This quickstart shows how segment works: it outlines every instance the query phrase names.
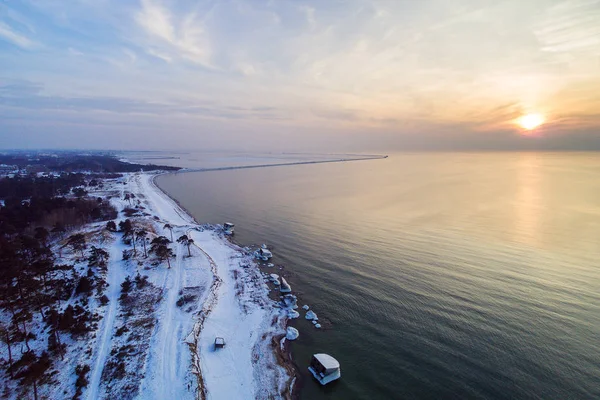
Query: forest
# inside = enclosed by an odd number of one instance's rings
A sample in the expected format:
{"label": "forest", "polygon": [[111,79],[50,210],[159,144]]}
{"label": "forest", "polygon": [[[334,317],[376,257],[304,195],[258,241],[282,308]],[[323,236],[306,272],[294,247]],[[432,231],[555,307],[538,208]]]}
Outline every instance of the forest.
{"label": "forest", "polygon": [[20,169],[35,169],[35,172],[46,171],[74,172],[78,171],[101,172],[106,173],[148,171],[157,170],[179,170],[179,167],[165,166],[150,164],[138,164],[125,162],[118,159],[110,154],[97,153],[89,154],[82,154],[75,152],[64,151],[56,154],[46,154],[38,152],[15,152],[4,154],[0,154],[0,164],[14,166]]}
{"label": "forest", "polygon": [[[105,284],[98,272],[107,265],[108,255],[106,251],[92,246],[89,251],[84,252],[88,247],[84,234],[71,232],[85,224],[113,220],[118,214],[107,198],[89,197],[85,188],[91,185],[101,185],[100,176],[76,174],[61,174],[60,176],[39,178],[33,175],[29,176],[0,179],[0,193],[4,198],[0,208],[0,290],[3,294],[0,300],[0,339],[8,349],[8,359],[3,366],[10,378],[17,380],[23,387],[33,387],[34,397],[37,397],[37,386],[51,377],[48,373],[54,359],[63,357],[65,350],[65,335],[75,338],[91,330],[97,319],[84,306],[89,296],[94,292],[100,296]],[[56,248],[59,252],[65,247],[87,261],[89,268],[85,275],[77,274],[73,265],[57,263]],[[31,348],[30,343],[37,336],[30,328],[35,317],[45,322],[48,336],[47,347],[43,350]],[[74,295],[81,295],[80,303],[61,308],[61,303],[69,300]],[[85,375],[80,371],[77,375],[83,377],[75,384],[84,385]]]}

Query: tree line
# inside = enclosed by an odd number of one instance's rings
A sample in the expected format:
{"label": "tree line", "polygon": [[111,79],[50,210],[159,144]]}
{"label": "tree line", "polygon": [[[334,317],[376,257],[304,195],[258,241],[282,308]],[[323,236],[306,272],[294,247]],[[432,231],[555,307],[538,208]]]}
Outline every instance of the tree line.
{"label": "tree line", "polygon": [[[25,179],[27,190],[15,190],[0,207],[0,290],[3,294],[0,298],[1,319],[0,324],[0,340],[7,346],[8,360],[2,365],[8,377],[18,381],[22,387],[32,387],[34,398],[38,399],[38,386],[49,381],[51,377],[50,371],[55,359],[64,357],[66,349],[64,335],[78,338],[95,328],[97,317],[89,312],[86,306],[90,297],[95,294],[102,301],[103,291],[106,285],[100,272],[106,269],[109,254],[104,250],[93,246],[89,247],[84,234],[70,232],[82,224],[116,218],[117,212],[107,199],[90,197],[83,193],[73,194],[74,185],[82,184],[79,176],[65,176],[65,180],[57,179],[54,188],[50,191],[47,180]],[[69,247],[81,261],[87,262],[88,267],[85,273],[79,274],[72,264],[59,263],[52,246],[60,250]],[[40,320],[47,328],[43,331],[31,329]],[[46,340],[45,350],[38,345],[41,339]],[[24,180],[19,179],[3,187],[8,187]],[[38,344],[35,348],[30,345],[33,340]],[[40,339],[36,334],[48,335]],[[63,192],[71,195],[56,195]]]}

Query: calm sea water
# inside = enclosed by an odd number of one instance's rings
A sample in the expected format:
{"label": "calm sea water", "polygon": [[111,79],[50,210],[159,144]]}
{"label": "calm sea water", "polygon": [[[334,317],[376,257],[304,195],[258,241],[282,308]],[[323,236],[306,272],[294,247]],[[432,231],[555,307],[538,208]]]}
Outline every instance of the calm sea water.
{"label": "calm sea water", "polygon": [[[291,285],[300,294],[300,304],[309,303],[328,328],[318,332],[302,317],[294,322],[302,335],[293,345],[293,355],[303,374],[302,398],[311,399],[600,399],[600,156],[596,154],[506,153],[466,154],[432,154],[395,154],[384,160],[167,175],[160,178],[158,184],[182,203],[200,222],[236,222],[236,240],[243,244],[267,243],[274,249],[274,262],[285,266]],[[341,362],[343,379],[322,389],[305,372],[312,352],[328,352]]]}

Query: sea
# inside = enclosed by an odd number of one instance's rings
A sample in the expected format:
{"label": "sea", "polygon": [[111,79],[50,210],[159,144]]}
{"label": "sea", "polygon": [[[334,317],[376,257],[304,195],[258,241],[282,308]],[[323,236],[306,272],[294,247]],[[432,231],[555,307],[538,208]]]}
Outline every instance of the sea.
{"label": "sea", "polygon": [[[274,252],[272,273],[284,273],[302,305],[308,304],[318,315],[323,328],[317,329],[302,317],[291,322],[301,333],[290,349],[301,376],[300,398],[307,399],[600,399],[600,155],[596,153],[392,153],[386,159],[170,174],[159,177],[158,185],[181,203],[198,221],[219,224],[227,221],[235,223],[235,241],[243,245],[267,244]],[[153,156],[152,163],[190,167],[241,166],[289,161],[326,159],[332,155],[307,155],[189,154]],[[334,356],[341,364],[342,379],[322,388],[306,371],[312,354],[322,352]]]}

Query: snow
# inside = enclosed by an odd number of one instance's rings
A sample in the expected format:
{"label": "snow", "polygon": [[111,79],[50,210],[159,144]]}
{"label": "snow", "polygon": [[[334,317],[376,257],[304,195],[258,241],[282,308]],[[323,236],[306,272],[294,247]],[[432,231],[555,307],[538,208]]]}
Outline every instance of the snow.
{"label": "snow", "polygon": [[303,308],[305,310],[309,310],[310,307],[307,305],[303,305],[302,309]]}
{"label": "snow", "polygon": [[[104,292],[108,299],[107,305],[100,305],[97,299],[89,297],[90,311],[99,315],[97,329],[82,340],[73,340],[66,334],[61,338],[69,347],[64,361],[56,361],[57,372],[52,381],[40,388],[41,398],[71,398],[74,389],[76,365],[89,364],[88,385],[80,398],[90,400],[129,397],[142,400],[159,399],[269,399],[288,398],[295,379],[291,364],[285,364],[279,351],[289,332],[286,328],[288,319],[300,316],[295,310],[296,296],[286,295],[284,302],[288,307],[276,308],[277,303],[269,298],[268,279],[279,284],[279,274],[262,276],[250,249],[244,250],[223,237],[221,229],[199,224],[154,184],[154,173],[132,173],[115,180],[105,180],[102,188],[91,189],[90,196],[111,196],[111,203],[119,210],[132,206],[124,198],[125,193],[136,194],[133,202],[142,212],[131,218],[135,225],[143,227],[149,232],[149,239],[162,235],[176,239],[185,233],[195,240],[189,258],[187,246],[175,242],[169,245],[176,254],[169,269],[166,262],[155,262],[154,256],[144,257],[138,253],[137,259],[122,260],[123,251],[132,248],[122,243],[121,233],[110,233],[104,229],[104,223],[86,225],[84,232],[101,232],[107,239],[93,243],[109,251],[108,264],[104,278],[108,284]],[[120,300],[122,283],[126,277],[134,278],[139,273],[148,277],[149,304],[129,309]],[[119,377],[111,376],[120,349],[128,346],[136,350],[133,355],[126,355],[123,359],[125,374]],[[44,338],[39,330],[43,325],[37,316],[32,323],[32,333]],[[222,337],[227,345],[214,352],[215,337]],[[63,252],[63,261],[79,258],[66,248]],[[73,262],[80,273],[86,268],[85,261]],[[136,330],[132,325],[144,319],[150,322]],[[116,333],[124,327],[130,328],[127,333]],[[172,232],[164,229],[166,223],[173,227]],[[40,350],[48,345],[40,342]],[[190,301],[182,302],[187,295]]]}
{"label": "snow", "polygon": [[[259,278],[258,266],[249,259],[245,261],[250,267],[241,269],[239,260],[242,249],[233,245],[213,230],[189,230],[188,234],[215,273],[209,307],[203,308],[203,319],[197,341],[196,353],[199,359],[199,366],[205,391],[207,399],[253,399],[259,397],[278,397],[282,387],[286,387],[289,383],[290,377],[284,368],[270,364],[271,370],[265,374],[270,369],[254,361],[256,346],[261,349],[261,353],[269,352],[270,335],[283,330],[282,324],[288,314],[283,314],[282,320],[273,327],[273,308],[264,306],[272,302],[268,297],[267,287]],[[162,218],[177,226],[196,225],[194,221],[169,198],[155,187],[151,178],[147,177],[141,181],[146,187],[145,193],[149,202],[157,203],[153,210]],[[183,378],[180,373],[158,379],[157,385],[173,386]],[[178,398],[190,397],[188,393],[169,393],[164,391],[157,396],[149,396],[148,398]],[[226,343],[224,348],[214,351],[214,337],[223,337]],[[272,364],[274,360],[270,360],[264,353],[261,358]],[[167,364],[171,369],[174,359]],[[245,285],[239,280],[247,278]],[[239,284],[243,285],[240,293]]]}
{"label": "snow", "polygon": [[272,283],[276,285],[280,285],[279,276],[280,275],[274,274],[270,274],[270,279]]}
{"label": "snow", "polygon": [[[222,399],[281,398],[289,388],[292,377],[286,368],[278,364],[271,342],[275,336],[286,334],[285,323],[288,317],[287,311],[273,308],[274,302],[268,298],[268,289],[261,276],[256,263],[239,248],[210,227],[200,226],[170,198],[155,186],[152,173],[125,174],[124,184],[114,185],[119,190],[134,193],[147,212],[157,217],[157,221],[147,218],[153,225],[157,235],[172,236],[162,228],[167,223],[173,227],[173,239],[185,234],[193,238],[192,257],[187,257],[187,246],[175,243],[170,246],[177,254],[169,269],[164,265],[144,269],[151,283],[162,289],[162,299],[156,312],[156,320],[136,399],[193,399],[197,398]],[[99,337],[94,354],[89,386],[83,397],[92,400],[110,397],[102,383],[102,371],[115,340],[114,334],[120,285],[126,275],[131,275],[136,271],[127,269],[121,259],[121,251],[126,247],[117,239],[111,250],[107,293],[109,304],[100,325]],[[184,309],[176,304],[182,293],[194,293],[198,297]],[[214,350],[215,337],[222,337],[226,343],[225,347]]]}
{"label": "snow", "polygon": [[95,360],[92,365],[90,373],[90,382],[88,387],[87,400],[94,400],[98,398],[98,394],[102,372],[110,349],[112,335],[120,291],[120,285],[126,276],[119,264],[122,256],[122,250],[126,247],[117,240],[111,246],[108,268],[107,279],[108,286],[106,294],[109,300],[108,306],[101,325],[101,331],[97,346],[97,351],[95,355]]}
{"label": "snow", "polygon": [[[211,275],[207,272],[210,268],[208,260],[204,259],[202,254],[193,254],[194,258],[184,258],[187,253],[187,248],[179,243],[176,247],[176,259],[171,270],[166,269],[164,273],[163,290],[167,291],[167,296],[161,308],[159,326],[150,351],[146,377],[142,385],[142,393],[146,393],[149,398],[192,398],[189,390],[192,380],[189,369],[191,362],[191,356],[185,342],[188,335],[193,329],[194,321],[191,317],[176,306],[180,291],[200,286],[206,288]],[[184,229],[174,229],[174,237],[178,237],[185,233]],[[197,302],[196,307],[200,306]]]}
{"label": "snow", "polygon": [[333,357],[327,354],[321,353],[319,353],[314,355],[314,356],[323,366],[326,370],[336,369],[340,369],[340,365],[338,361]]}
{"label": "snow", "polygon": [[299,336],[299,332],[296,328],[292,327],[287,327],[286,339],[289,340],[296,340]]}
{"label": "snow", "polygon": [[283,301],[285,305],[288,309],[296,309],[298,308],[297,303],[297,298],[295,295],[289,294],[285,294],[287,295],[283,296]]}
{"label": "snow", "polygon": [[282,277],[281,280],[280,292],[283,293],[288,293],[292,292],[291,287],[286,280]]}
{"label": "snow", "polygon": [[311,310],[310,310],[306,313],[305,318],[308,320],[318,320],[318,317],[316,313]]}

